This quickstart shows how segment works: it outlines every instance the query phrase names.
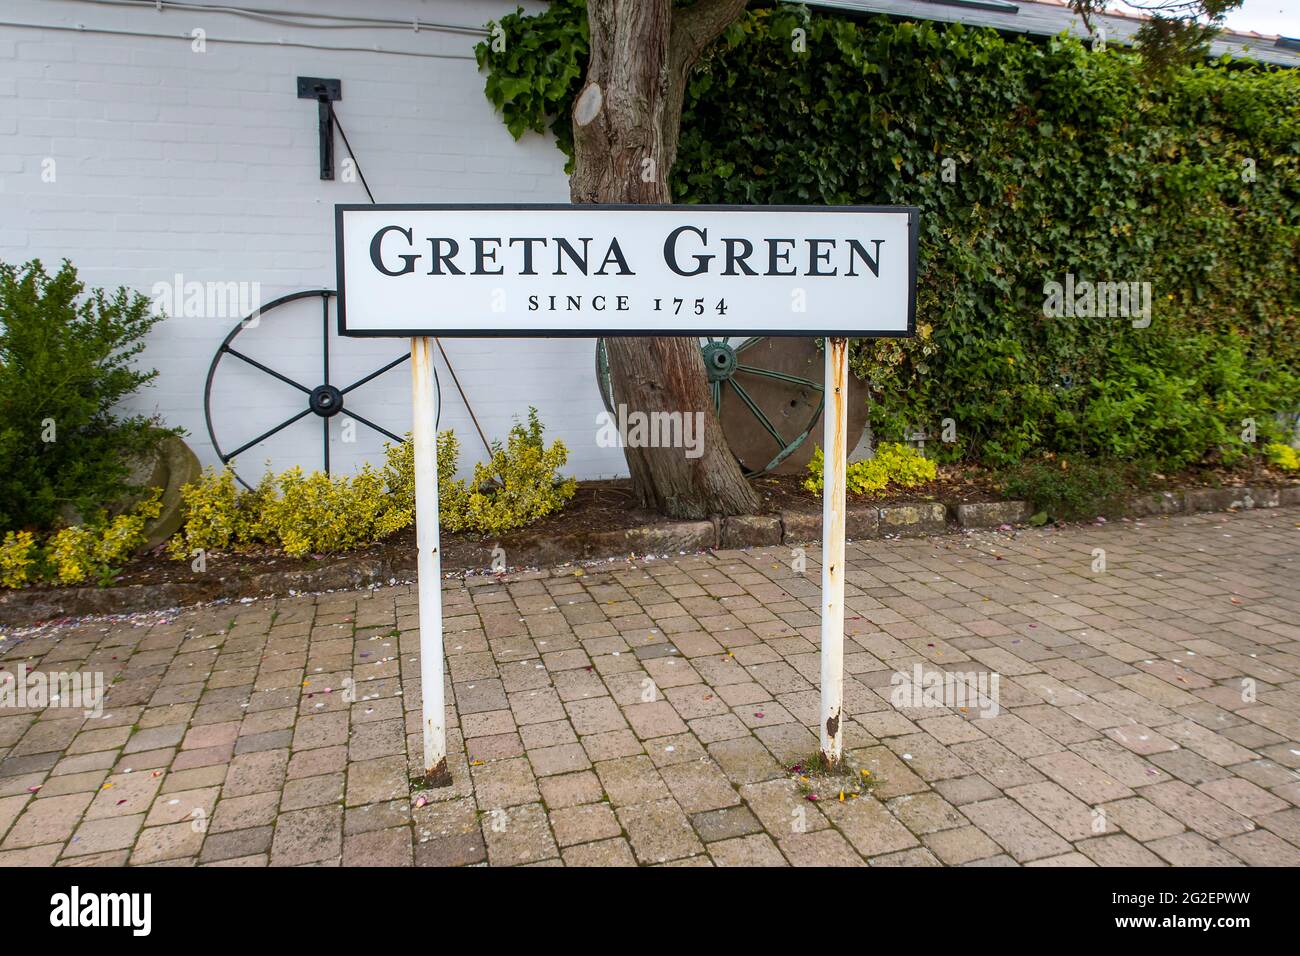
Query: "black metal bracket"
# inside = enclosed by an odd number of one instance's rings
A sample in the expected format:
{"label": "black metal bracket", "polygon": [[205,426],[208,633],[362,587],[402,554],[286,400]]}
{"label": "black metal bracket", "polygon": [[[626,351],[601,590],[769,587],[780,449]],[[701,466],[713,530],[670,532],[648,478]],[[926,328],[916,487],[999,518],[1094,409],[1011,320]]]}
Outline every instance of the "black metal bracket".
{"label": "black metal bracket", "polygon": [[318,125],[320,148],[320,180],[334,180],[334,160],[333,156],[334,128],[332,101],[341,100],[341,80],[336,78],[328,79],[299,76],[297,80],[297,98],[317,100],[318,106]]}

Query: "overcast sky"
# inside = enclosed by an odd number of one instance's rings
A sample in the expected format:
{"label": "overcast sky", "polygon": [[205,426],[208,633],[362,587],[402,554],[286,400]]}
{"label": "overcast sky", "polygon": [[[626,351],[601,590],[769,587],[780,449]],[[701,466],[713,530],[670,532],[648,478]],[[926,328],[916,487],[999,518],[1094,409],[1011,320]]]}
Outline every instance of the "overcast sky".
{"label": "overcast sky", "polygon": [[[1245,0],[1242,7],[1226,16],[1225,25],[1228,29],[1243,32],[1251,32],[1300,38],[1300,0]],[[1123,8],[1130,6],[1121,0],[1117,0],[1109,6]]]}
{"label": "overcast sky", "polygon": [[1282,35],[1300,39],[1300,0],[1246,0],[1241,9],[1228,14],[1225,21],[1228,28],[1240,31],[1253,31],[1261,33]]}

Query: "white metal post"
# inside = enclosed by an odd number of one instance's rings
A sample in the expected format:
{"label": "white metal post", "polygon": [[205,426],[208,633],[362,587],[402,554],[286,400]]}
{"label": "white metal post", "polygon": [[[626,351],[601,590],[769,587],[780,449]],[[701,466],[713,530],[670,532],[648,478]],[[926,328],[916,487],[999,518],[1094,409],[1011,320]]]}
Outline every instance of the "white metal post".
{"label": "white metal post", "polygon": [[422,707],[425,783],[430,786],[446,786],[452,782],[447,767],[444,686],[440,556],[436,442],[436,408],[433,340],[428,337],[412,338],[413,424],[413,444],[416,519],[419,638],[421,667]]}
{"label": "white metal post", "polygon": [[822,537],[821,676],[820,750],[830,767],[838,767],[842,758],[843,657],[845,569],[845,522],[847,479],[847,383],[848,373],[847,338],[827,337],[825,345],[825,392],[823,450],[824,472]]}

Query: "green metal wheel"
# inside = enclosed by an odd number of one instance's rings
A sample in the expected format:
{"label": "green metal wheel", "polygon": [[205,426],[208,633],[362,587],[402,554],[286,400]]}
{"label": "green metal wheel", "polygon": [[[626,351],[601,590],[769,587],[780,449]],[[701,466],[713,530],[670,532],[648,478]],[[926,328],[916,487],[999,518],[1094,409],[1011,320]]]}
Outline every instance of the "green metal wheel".
{"label": "green metal wheel", "polygon": [[[728,444],[748,478],[764,474],[803,474],[820,436],[824,394],[824,358],[816,339],[759,336],[746,338],[701,338],[701,351],[714,402]],[[855,446],[866,424],[866,389],[850,378],[849,446]],[[615,413],[605,342],[599,338],[596,348],[596,378],[606,410]]]}

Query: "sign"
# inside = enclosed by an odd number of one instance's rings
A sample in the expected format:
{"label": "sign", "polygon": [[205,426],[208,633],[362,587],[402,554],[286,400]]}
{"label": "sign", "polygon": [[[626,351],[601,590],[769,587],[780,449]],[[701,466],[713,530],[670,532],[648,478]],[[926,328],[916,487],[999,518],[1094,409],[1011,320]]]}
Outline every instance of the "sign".
{"label": "sign", "polygon": [[336,205],[336,232],[339,333],[348,336],[831,335],[857,338],[911,336],[914,330],[918,211],[911,207],[832,206],[474,205]]}
{"label": "sign", "polygon": [[439,336],[793,335],[826,337],[823,430],[824,470],[821,623],[820,747],[830,766],[839,765],[843,744],[843,666],[849,338],[910,336],[914,333],[918,211],[911,207],[487,205],[336,205],[339,334],[412,339],[413,443],[425,784],[450,785],[446,746],[433,338]]}

